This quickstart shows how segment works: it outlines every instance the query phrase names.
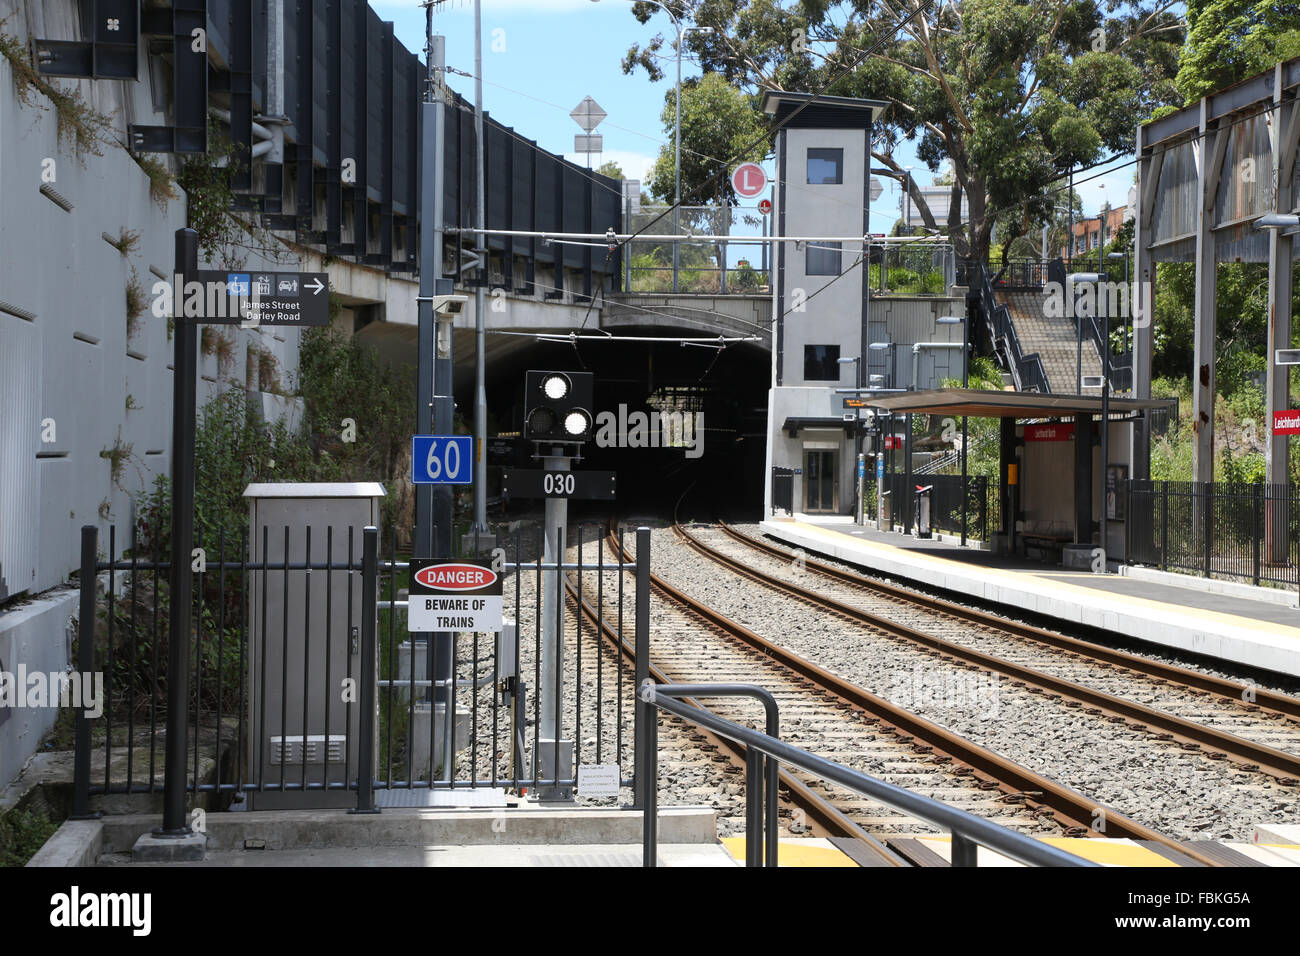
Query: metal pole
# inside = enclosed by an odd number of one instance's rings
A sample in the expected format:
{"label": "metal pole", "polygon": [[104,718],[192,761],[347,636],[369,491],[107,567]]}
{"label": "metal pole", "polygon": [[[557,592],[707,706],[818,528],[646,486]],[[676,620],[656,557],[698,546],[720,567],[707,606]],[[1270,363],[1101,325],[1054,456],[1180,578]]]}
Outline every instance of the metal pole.
{"label": "metal pole", "polygon": [[[557,583],[562,573],[556,570],[543,570],[540,586],[542,590],[542,612],[541,685],[538,689],[541,738],[557,741],[555,688],[563,667],[562,624],[564,609],[557,595]],[[560,534],[567,525],[567,499],[559,497],[545,499],[544,549],[543,564],[558,564],[563,562],[564,555],[558,551]],[[567,472],[572,469],[569,457],[555,455],[546,457],[544,467],[547,472]]]}
{"label": "metal pole", "polygon": [[[648,527],[638,527],[636,534],[636,577],[634,650],[634,685],[640,690],[649,679],[649,600],[650,578],[650,532]],[[634,756],[636,771],[634,778],[633,807],[649,812],[650,793],[653,786],[653,754],[651,750],[650,725],[656,718],[653,704],[642,701],[638,692],[634,714]]]}
{"label": "metal pole", "polygon": [[[487,470],[485,457],[487,418],[485,379],[486,334],[485,329],[485,283],[489,280],[488,255],[484,231],[477,234],[476,252],[480,259],[480,275],[482,280],[476,289],[475,300],[476,344],[475,437],[475,470],[474,493],[475,515],[471,531],[483,535],[488,531],[486,511]],[[476,221],[479,229],[486,229],[485,200],[485,147],[483,109],[481,13],[481,0],[475,0],[475,113],[477,197]]]}
{"label": "metal pole", "polygon": [[[181,838],[190,834],[185,811],[192,593],[191,554],[193,545],[195,427],[198,323],[178,315],[174,317],[173,423],[172,432],[172,515],[170,568],[169,642],[163,825],[156,835]],[[198,233],[186,227],[175,232],[175,281],[181,281],[198,270]]]}
{"label": "metal pole", "polygon": [[[968,481],[968,416],[962,415],[961,475],[962,515],[961,522],[961,546],[966,547],[968,536],[968,512],[969,504]],[[965,390],[969,385],[970,328],[972,311],[972,300],[968,294],[966,315],[963,322],[963,368],[962,386]]]}
{"label": "metal pole", "polygon": [[361,671],[357,788],[357,807],[349,812],[371,814],[378,813],[373,795],[377,676],[376,618],[377,610],[378,543],[378,527],[368,526],[363,529],[362,583],[360,632],[361,636]]}
{"label": "metal pole", "polygon": [[[656,867],[658,830],[657,822],[657,783],[658,713],[655,704],[641,700],[641,694],[654,695],[654,686],[648,677],[637,685],[638,737],[642,732],[639,724],[644,716],[644,739],[638,747],[639,768],[634,780],[636,789],[644,789],[644,801],[636,801],[643,811],[643,867]],[[638,582],[640,579],[640,551],[638,547]],[[637,665],[639,670],[641,658],[638,654]],[[638,528],[638,542],[640,542],[640,532]]]}
{"label": "metal pole", "polygon": [[[560,739],[564,650],[563,643],[564,626],[563,571],[543,570],[540,586],[542,590],[540,685],[537,689],[541,742],[550,741],[552,748],[551,759],[541,761],[555,771],[552,776],[556,780],[572,771],[567,762],[561,768],[561,754],[565,742]],[[564,534],[567,524],[567,498],[558,497],[545,499],[543,561],[557,566],[565,561]],[[567,472],[571,470],[571,462],[560,447],[554,447],[544,461],[544,469],[549,472]],[[538,789],[539,800],[568,799],[571,795],[570,789],[555,783]]]}
{"label": "metal pole", "polygon": [[[451,434],[453,422],[452,381],[452,340],[450,323],[441,330],[431,302],[442,272],[444,166],[442,162],[445,38],[433,34],[432,4],[426,10],[427,89],[422,112],[420,190],[420,298],[417,314],[417,431],[422,434]],[[452,503],[450,487],[421,484],[416,486],[416,524],[412,555],[418,558],[451,557]],[[435,713],[440,703],[444,710],[444,729],[454,725],[454,713],[448,713],[448,703],[454,701],[451,670],[450,633],[420,634],[431,652],[426,655]],[[444,779],[451,768],[444,766]]]}
{"label": "metal pole", "polygon": [[[685,34],[678,23],[677,52],[677,70],[675,96],[675,127],[674,131],[675,183],[673,218],[673,235],[680,235],[681,171],[681,71],[682,48]],[[675,294],[679,291],[679,258],[680,242],[674,239],[673,248],[673,267],[672,290]]]}
{"label": "metal pole", "polygon": [[[1101,480],[1102,506],[1100,510],[1100,543],[1102,551],[1102,573],[1107,572],[1108,550],[1108,537],[1107,510],[1109,503],[1107,495],[1109,450],[1108,445],[1109,430],[1108,424],[1110,381],[1109,311],[1103,307],[1102,363],[1101,456]],[[1099,273],[1097,297],[1100,301],[1102,294],[1101,282],[1108,282],[1108,273]]]}
{"label": "metal pole", "polygon": [[[81,533],[80,607],[78,623],[78,667],[83,685],[94,671],[95,612],[97,544],[97,528],[92,525],[84,525]],[[92,815],[89,808],[89,789],[91,766],[91,726],[84,707],[78,707],[76,714],[75,733],[74,786],[72,819],[88,819],[98,817],[98,813]]]}

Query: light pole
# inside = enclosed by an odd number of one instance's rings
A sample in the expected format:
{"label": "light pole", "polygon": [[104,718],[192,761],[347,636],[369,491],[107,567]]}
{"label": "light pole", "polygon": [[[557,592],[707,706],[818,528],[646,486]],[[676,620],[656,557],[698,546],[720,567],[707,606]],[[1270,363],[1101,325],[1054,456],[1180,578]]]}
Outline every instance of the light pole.
{"label": "light pole", "polygon": [[[869,351],[887,352],[889,366],[886,381],[888,388],[893,389],[895,376],[894,367],[893,342],[882,341],[868,343]],[[888,413],[887,419],[890,431],[889,438],[889,447],[890,455],[886,456],[889,465],[890,481],[892,486],[893,464],[893,451],[896,443],[893,422],[893,413]],[[885,494],[882,487],[882,482],[878,480],[878,511],[877,530],[883,530],[882,520]],[[890,525],[892,531],[893,515],[893,510],[891,506]],[[880,376],[871,376],[872,386]],[[884,438],[882,429],[882,443],[881,454],[884,450]]]}
{"label": "light pole", "polygon": [[[1127,314],[1121,316],[1123,324],[1123,355],[1131,355],[1129,322],[1132,314],[1132,291],[1129,286],[1130,282],[1129,267],[1129,257],[1127,252],[1110,252],[1105,256],[1110,260],[1124,259],[1124,287],[1126,291],[1124,300],[1127,307]],[[1128,363],[1130,370],[1130,391],[1131,389],[1131,373],[1132,361],[1129,357]]]}
{"label": "light pole", "polygon": [[[865,462],[864,455],[861,449],[861,421],[857,408],[855,408],[854,442],[856,474],[856,484],[855,524],[863,524],[863,504],[865,468]],[[841,365],[850,364],[854,365],[854,378],[855,388],[859,390],[863,389],[861,361],[860,356],[838,358],[837,362]]]}
{"label": "light pole", "polygon": [[[675,102],[674,155],[675,174],[673,220],[673,235],[680,235],[681,175],[681,77],[682,55],[685,37],[690,31],[710,35],[715,31],[712,27],[689,26],[684,28],[676,15],[663,3],[658,0],[644,0],[664,10],[671,19],[677,32],[677,41]],[[672,291],[676,294],[679,290],[679,241],[673,240],[673,270]]]}
{"label": "light pole", "polygon": [[[961,538],[961,546],[967,546],[968,520],[967,514],[969,501],[968,490],[968,416],[962,416],[961,475],[962,513]],[[963,328],[962,358],[963,364],[962,388],[967,389],[969,382],[969,324],[967,316],[941,316],[936,320],[939,325],[961,324]]]}
{"label": "light pole", "polygon": [[[1108,310],[1102,309],[1103,315],[1102,344],[1099,350],[1102,368],[1101,383],[1101,471],[1102,503],[1099,526],[1102,555],[1102,573],[1106,572],[1108,546],[1107,537],[1107,505],[1106,498],[1108,471],[1108,431],[1110,382],[1109,316]],[[1109,280],[1108,273],[1074,273],[1069,277],[1076,282],[1092,282],[1098,285],[1096,300],[1102,300],[1101,283]],[[1088,440],[1086,436],[1076,434],[1076,441]],[[1082,319],[1080,315],[1079,320],[1080,331]],[[1082,378],[1080,377],[1080,394]]]}

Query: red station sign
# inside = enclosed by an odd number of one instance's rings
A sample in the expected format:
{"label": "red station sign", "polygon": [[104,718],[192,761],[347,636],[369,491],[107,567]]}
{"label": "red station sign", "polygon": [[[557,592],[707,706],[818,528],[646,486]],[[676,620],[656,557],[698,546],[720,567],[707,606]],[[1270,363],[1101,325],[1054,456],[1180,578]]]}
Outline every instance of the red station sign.
{"label": "red station sign", "polygon": [[1067,441],[1073,438],[1075,425],[1067,423],[1059,423],[1055,424],[1047,424],[1025,425],[1024,441],[1044,442]]}
{"label": "red station sign", "polygon": [[1295,435],[1300,434],[1300,410],[1279,410],[1274,412],[1273,435]]}

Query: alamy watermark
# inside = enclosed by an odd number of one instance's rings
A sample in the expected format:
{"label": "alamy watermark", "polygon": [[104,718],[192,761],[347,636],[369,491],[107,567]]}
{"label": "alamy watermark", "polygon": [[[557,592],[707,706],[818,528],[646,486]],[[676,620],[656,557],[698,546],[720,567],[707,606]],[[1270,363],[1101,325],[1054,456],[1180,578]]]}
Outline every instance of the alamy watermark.
{"label": "alamy watermark", "polygon": [[999,711],[999,687],[998,676],[992,672],[930,667],[919,664],[909,669],[897,669],[889,673],[886,697],[893,704],[911,710],[922,708],[975,710],[981,719],[995,719]]}
{"label": "alamy watermark", "polygon": [[702,412],[629,411],[627,404],[619,404],[617,412],[606,410],[598,413],[595,420],[596,429],[595,440],[599,448],[683,448],[688,459],[700,458],[704,450],[704,416]]}
{"label": "alamy watermark", "polygon": [[103,715],[104,699],[104,676],[102,672],[81,673],[76,671],[28,672],[25,664],[19,664],[15,673],[0,669],[0,708],[44,708],[67,707],[81,709],[87,719],[96,719]]}

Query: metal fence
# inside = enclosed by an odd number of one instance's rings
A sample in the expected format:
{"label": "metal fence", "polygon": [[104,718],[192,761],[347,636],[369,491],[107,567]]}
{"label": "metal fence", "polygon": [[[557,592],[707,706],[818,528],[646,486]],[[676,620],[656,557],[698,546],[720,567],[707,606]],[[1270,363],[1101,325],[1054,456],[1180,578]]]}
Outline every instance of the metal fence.
{"label": "metal fence", "polygon": [[885,475],[885,488],[894,511],[891,516],[893,523],[914,531],[917,488],[930,488],[930,526],[932,530],[956,534],[962,533],[963,507],[966,521],[966,534],[973,540],[988,541],[990,533],[1000,527],[1000,500],[998,483],[984,476],[967,476],[964,494],[961,475],[913,475],[910,483],[904,473]]}
{"label": "metal fence", "polygon": [[770,216],[764,216],[753,206],[681,206],[675,219],[682,234],[690,233],[700,239],[680,242],[674,269],[673,241],[654,238],[673,235],[675,218],[671,206],[640,205],[636,212],[629,203],[624,213],[628,233],[642,236],[627,243],[624,258],[624,291],[634,293],[724,294],[757,295],[770,293],[771,270],[769,245],[755,239],[768,234]]}
{"label": "metal fence", "polygon": [[[625,574],[649,563],[649,537],[638,535],[637,563],[621,563],[605,550],[603,525],[576,528],[577,559],[543,562],[542,528],[516,525],[494,557],[506,579],[506,611],[518,624],[501,636],[456,633],[448,639],[455,687],[433,680],[431,641],[408,632],[405,593],[410,564],[397,555],[396,534],[389,532],[386,558],[375,528],[267,529],[251,548],[247,531],[194,542],[207,556],[193,559],[194,594],[187,689],[168,687],[169,560],[134,533],[125,542],[110,528],[104,560],[93,527],[83,529],[82,608],[77,658],[81,674],[104,674],[103,715],[78,714],[74,800],[83,812],[91,794],[160,793],[164,790],[168,701],[182,695],[187,722],[184,775],[186,792],[208,808],[222,809],[252,793],[268,809],[286,794],[313,792],[330,806],[373,806],[374,791],[425,788],[574,786],[579,763],[614,763],[630,771],[637,659],[608,653],[600,643],[603,626],[626,647],[648,647],[648,603],[644,588],[628,587],[637,606],[625,613]],[[563,664],[556,671],[554,723],[558,739],[574,741],[571,762],[540,740],[543,588],[552,587]],[[594,577],[605,581],[585,618],[564,591],[566,578],[580,591]],[[449,692],[459,726],[448,752],[438,753],[435,745]],[[566,554],[562,535],[555,554]]]}
{"label": "metal fence", "polygon": [[956,279],[956,258],[951,245],[928,242],[871,247],[869,271],[870,294],[874,297],[889,296],[945,296]]}
{"label": "metal fence", "polygon": [[1122,492],[1127,507],[1126,528],[1127,562],[1168,570],[1243,581],[1298,587],[1297,568],[1300,563],[1300,487],[1282,484],[1236,484],[1132,480]]}

